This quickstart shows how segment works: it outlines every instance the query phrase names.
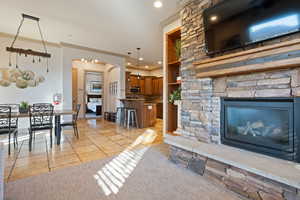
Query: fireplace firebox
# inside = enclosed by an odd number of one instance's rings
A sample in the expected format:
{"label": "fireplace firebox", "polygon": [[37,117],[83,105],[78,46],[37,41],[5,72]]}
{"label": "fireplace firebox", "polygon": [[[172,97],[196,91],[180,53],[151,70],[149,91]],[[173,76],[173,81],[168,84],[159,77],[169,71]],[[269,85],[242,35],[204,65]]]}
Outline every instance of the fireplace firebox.
{"label": "fireplace firebox", "polygon": [[221,103],[221,140],[223,144],[260,153],[276,157],[283,159],[300,163],[300,148],[298,147],[300,140],[300,98],[222,98]]}

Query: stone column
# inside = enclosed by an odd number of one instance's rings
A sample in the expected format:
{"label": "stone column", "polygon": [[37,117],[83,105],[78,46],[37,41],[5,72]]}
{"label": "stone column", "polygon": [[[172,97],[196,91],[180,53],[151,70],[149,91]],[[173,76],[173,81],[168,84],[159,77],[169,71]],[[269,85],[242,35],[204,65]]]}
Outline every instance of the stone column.
{"label": "stone column", "polygon": [[181,117],[182,103],[182,101],[181,100],[177,100],[175,103],[176,106],[177,104],[177,120],[178,118],[177,125],[177,131],[176,129],[175,134],[181,135],[182,133]]}

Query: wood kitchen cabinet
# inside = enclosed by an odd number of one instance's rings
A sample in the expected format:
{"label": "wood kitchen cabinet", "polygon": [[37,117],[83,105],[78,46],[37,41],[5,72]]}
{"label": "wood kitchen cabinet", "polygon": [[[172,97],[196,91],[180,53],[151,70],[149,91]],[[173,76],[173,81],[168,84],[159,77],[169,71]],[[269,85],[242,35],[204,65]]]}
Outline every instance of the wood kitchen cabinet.
{"label": "wood kitchen cabinet", "polygon": [[128,107],[136,109],[137,113],[138,122],[139,128],[145,128],[154,126],[156,122],[157,111],[156,104],[154,103],[147,103],[143,100],[145,99],[120,99],[120,101],[122,101],[125,107]]}
{"label": "wood kitchen cabinet", "polygon": [[126,72],[126,92],[127,94],[131,93],[130,90],[131,88],[135,88],[139,87],[140,89],[140,93],[138,94],[152,96],[150,95],[158,96],[162,96],[163,94],[163,79],[162,77],[144,76],[131,75],[130,72]]}
{"label": "wood kitchen cabinet", "polygon": [[153,95],[153,90],[152,85],[153,77],[147,76],[145,78],[145,93],[143,94],[148,95]]}
{"label": "wood kitchen cabinet", "polygon": [[144,108],[143,112],[144,114],[143,125],[144,123],[146,127],[151,127],[155,125],[156,121],[157,111],[156,104],[150,103],[146,103],[144,104]]}
{"label": "wood kitchen cabinet", "polygon": [[141,77],[139,81],[140,93],[142,95],[146,94],[145,93],[145,78],[143,77]]}
{"label": "wood kitchen cabinet", "polygon": [[125,83],[126,90],[126,94],[130,93],[130,72],[126,72],[126,85]]}
{"label": "wood kitchen cabinet", "polygon": [[135,76],[131,75],[130,78],[130,86],[133,87],[138,87],[139,85],[139,83],[138,76]]}
{"label": "wood kitchen cabinet", "polygon": [[152,84],[153,91],[153,95],[159,96],[163,95],[163,79],[162,77],[160,78],[154,78]]}

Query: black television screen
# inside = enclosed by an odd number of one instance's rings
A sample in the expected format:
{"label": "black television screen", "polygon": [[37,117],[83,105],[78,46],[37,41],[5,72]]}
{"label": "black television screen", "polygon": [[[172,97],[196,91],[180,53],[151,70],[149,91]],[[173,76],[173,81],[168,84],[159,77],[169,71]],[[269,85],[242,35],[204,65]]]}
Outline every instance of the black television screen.
{"label": "black television screen", "polygon": [[255,43],[281,36],[300,31],[300,0],[224,0],[223,2],[213,7],[209,8],[204,11],[204,18],[205,36],[207,53],[211,55],[233,49],[246,46]]}

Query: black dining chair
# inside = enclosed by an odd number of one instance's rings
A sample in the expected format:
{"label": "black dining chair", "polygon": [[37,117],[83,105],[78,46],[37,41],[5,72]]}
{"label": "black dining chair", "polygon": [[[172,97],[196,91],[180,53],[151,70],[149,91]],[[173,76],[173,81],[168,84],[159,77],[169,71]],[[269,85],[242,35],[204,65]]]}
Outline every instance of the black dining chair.
{"label": "black dining chair", "polygon": [[18,128],[18,119],[16,116],[12,116],[12,107],[8,105],[0,105],[0,133],[3,134],[8,134],[8,153],[10,156],[11,152],[11,146],[10,148],[11,140],[11,134],[13,134],[14,140],[14,147],[15,149],[17,145],[18,146],[17,134]]}
{"label": "black dining chair", "polygon": [[76,113],[72,115],[72,120],[71,122],[67,122],[61,123],[61,127],[63,127],[72,126],[74,131],[74,135],[78,138],[76,139],[79,139],[79,134],[77,126],[77,122],[79,113],[81,106],[81,104],[77,104],[76,109]]}
{"label": "black dining chair", "polygon": [[29,134],[30,138],[29,139],[29,151],[33,150],[32,149],[32,144],[33,136],[35,139],[35,133],[36,131],[49,130],[50,132],[50,145],[52,149],[52,142],[53,144],[52,137],[53,124],[54,106],[51,104],[44,103],[40,103],[38,104],[34,104],[31,106],[29,108],[30,123]]}

